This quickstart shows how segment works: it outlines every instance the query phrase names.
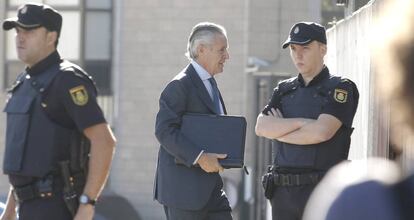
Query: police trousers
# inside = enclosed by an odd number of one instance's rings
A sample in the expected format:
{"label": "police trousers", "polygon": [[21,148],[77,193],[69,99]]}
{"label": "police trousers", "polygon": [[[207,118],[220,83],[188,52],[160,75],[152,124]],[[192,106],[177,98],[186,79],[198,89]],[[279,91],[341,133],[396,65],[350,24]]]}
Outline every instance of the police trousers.
{"label": "police trousers", "polygon": [[24,201],[19,204],[18,210],[19,220],[61,220],[71,220],[73,219],[63,199],[62,193],[57,193],[52,196],[45,198],[37,198],[29,200]]}
{"label": "police trousers", "polygon": [[311,185],[289,186],[274,186],[273,197],[271,200],[272,210],[272,220],[301,220],[307,200],[309,199],[310,195],[314,188],[315,188],[316,184]]}

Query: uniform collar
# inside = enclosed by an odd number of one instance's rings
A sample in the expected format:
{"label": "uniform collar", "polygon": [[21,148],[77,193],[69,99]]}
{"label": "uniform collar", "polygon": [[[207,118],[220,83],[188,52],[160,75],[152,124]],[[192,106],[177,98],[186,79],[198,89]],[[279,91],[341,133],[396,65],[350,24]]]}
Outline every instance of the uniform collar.
{"label": "uniform collar", "polygon": [[39,62],[30,68],[26,68],[26,71],[29,75],[34,76],[39,74],[43,72],[51,66],[57,63],[59,63],[61,62],[61,58],[56,49],[54,52],[53,52],[48,56],[44,59]]}
{"label": "uniform collar", "polygon": [[[317,75],[309,82],[308,87],[319,83],[323,81],[325,79],[329,77],[329,71],[327,67],[328,66],[324,66],[320,73]],[[300,85],[300,86],[305,87],[305,83],[303,78],[301,74],[299,74],[298,77],[298,81]]]}

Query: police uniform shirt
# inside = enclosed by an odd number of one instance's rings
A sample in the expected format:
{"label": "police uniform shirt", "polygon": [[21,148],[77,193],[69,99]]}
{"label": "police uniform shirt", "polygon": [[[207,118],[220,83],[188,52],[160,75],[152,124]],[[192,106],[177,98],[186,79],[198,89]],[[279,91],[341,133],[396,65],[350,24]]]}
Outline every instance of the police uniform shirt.
{"label": "police uniform shirt", "polygon": [[[49,118],[54,122],[64,127],[71,129],[77,129],[80,131],[97,124],[106,123],[104,116],[102,111],[97,103],[97,94],[94,85],[83,75],[69,71],[58,72],[58,75],[44,93],[42,100],[42,106]],[[31,68],[27,68],[26,71],[31,77],[41,74],[53,65],[63,62],[58,52],[56,50],[46,58],[35,65]],[[9,178],[12,185],[23,185],[30,182],[31,178],[13,175],[10,175]],[[78,91],[82,91],[82,102],[74,93]]]}
{"label": "police uniform shirt", "polygon": [[[106,122],[102,111],[97,103],[97,96],[94,85],[82,75],[76,73],[74,74],[70,72],[64,72],[55,78],[55,79],[50,88],[51,89],[46,90],[43,100],[44,108],[48,116],[55,122],[65,127],[72,128],[76,128],[80,131],[83,131],[84,129],[97,124]],[[32,70],[28,71],[30,75],[41,73],[51,65],[58,62],[62,62],[58,53],[54,52],[37,66],[33,67]],[[78,103],[73,92],[77,88],[82,89],[87,94],[86,103]]]}
{"label": "police uniform shirt", "polygon": [[[357,104],[354,98],[354,94],[356,87],[354,83],[347,79],[342,78],[338,85],[333,88],[329,90],[326,98],[326,102],[322,109],[320,114],[327,114],[331,115],[335,117],[343,123],[346,127],[351,128],[352,126],[352,122],[354,117]],[[307,87],[315,86],[318,87],[326,81],[331,80],[332,75],[329,74],[329,69],[325,66],[319,74],[315,78],[311,80]],[[305,87],[305,83],[301,74],[299,74],[298,79],[301,87]]]}
{"label": "police uniform shirt", "polygon": [[[331,115],[335,117],[342,122],[345,127],[351,128],[358,100],[354,100],[354,93],[359,94],[354,83],[347,79],[342,78],[340,82],[333,88],[330,88],[327,92],[320,90],[318,94],[314,94],[325,96],[325,102],[321,110],[320,114],[327,114]],[[295,84],[296,90],[286,95],[289,95],[304,89],[306,90],[313,87],[317,88],[321,88],[324,84],[330,84],[326,82],[333,79],[329,72],[329,69],[325,66],[320,73],[311,80],[306,86],[303,78],[301,74],[296,77],[293,82]],[[283,115],[283,104],[279,103],[272,103],[272,100],[268,104],[263,111],[265,113],[269,111],[271,107],[275,107],[280,109]],[[281,84],[288,82],[283,80],[279,85],[274,91],[272,98],[279,96]],[[306,108],[306,106],[302,106],[302,108]],[[285,117],[288,114],[284,114]]]}

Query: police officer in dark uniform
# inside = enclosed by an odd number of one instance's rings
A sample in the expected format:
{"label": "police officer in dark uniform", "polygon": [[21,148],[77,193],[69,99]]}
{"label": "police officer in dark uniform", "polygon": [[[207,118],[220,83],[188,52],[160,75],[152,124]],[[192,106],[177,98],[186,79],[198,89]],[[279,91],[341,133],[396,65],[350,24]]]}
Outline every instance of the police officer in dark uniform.
{"label": "police officer in dark uniform", "polygon": [[94,205],[106,181],[109,171],[115,144],[115,139],[96,100],[97,92],[92,78],[80,68],[74,64],[62,59],[56,49],[62,25],[62,16],[54,9],[47,5],[31,3],[18,8],[18,17],[6,19],[3,23],[3,30],[16,29],[16,46],[18,58],[27,65],[25,71],[18,76],[16,81],[8,91],[9,95],[6,106],[4,110],[7,114],[6,142],[3,169],[4,173],[8,175],[11,186],[5,210],[0,219],[15,219],[16,215],[15,209],[17,205],[20,220],[41,220],[52,219],[56,220],[77,219],[92,219],[94,214]]}
{"label": "police officer in dark uniform", "polygon": [[359,94],[355,84],[348,79],[331,75],[323,60],[327,50],[325,28],[317,23],[301,22],[294,25],[291,29],[289,37],[283,45],[283,48],[289,47],[292,61],[299,72],[298,76],[280,82],[274,91],[270,101],[258,117],[256,127],[256,134],[273,140],[275,154],[273,165],[264,178],[266,197],[270,199],[272,204],[272,215],[274,220],[297,220],[301,219],[305,205],[313,189],[328,169],[339,162],[347,159],[350,143],[350,136],[353,130],[352,123],[357,107]]}

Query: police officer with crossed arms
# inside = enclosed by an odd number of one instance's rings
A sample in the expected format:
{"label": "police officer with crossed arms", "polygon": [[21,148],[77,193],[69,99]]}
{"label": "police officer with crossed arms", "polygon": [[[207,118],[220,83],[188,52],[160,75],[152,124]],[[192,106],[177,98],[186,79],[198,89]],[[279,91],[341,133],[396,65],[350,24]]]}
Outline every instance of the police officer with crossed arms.
{"label": "police officer with crossed arms", "polygon": [[4,110],[7,114],[6,142],[3,169],[4,173],[8,175],[11,186],[5,210],[0,217],[1,220],[12,219],[16,218],[15,208],[18,207],[19,220],[46,220],[92,219],[94,214],[94,205],[103,188],[107,178],[114,151],[115,139],[96,100],[97,92],[92,78],[79,67],[72,63],[62,59],[56,49],[58,44],[62,23],[62,17],[59,12],[47,5],[31,3],[20,6],[17,17],[6,19],[3,23],[3,30],[16,30],[16,48],[18,57],[27,67],[17,78],[15,82],[9,90],[9,96]]}
{"label": "police officer with crossed arms", "polygon": [[269,173],[264,176],[266,197],[271,200],[272,208],[272,215],[274,220],[297,220],[301,219],[304,207],[312,190],[329,168],[341,161],[347,159],[350,143],[350,136],[353,130],[352,123],[357,107],[359,94],[355,84],[351,80],[331,75],[327,66],[324,65],[324,57],[327,51],[327,39],[324,27],[319,24],[310,22],[299,22],[292,27],[288,38],[283,45],[283,49],[289,47],[292,61],[299,73],[297,76],[280,82],[274,91],[270,101],[258,117],[256,125],[256,134],[273,140],[272,143],[275,150],[273,165]]}

